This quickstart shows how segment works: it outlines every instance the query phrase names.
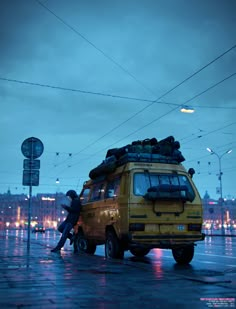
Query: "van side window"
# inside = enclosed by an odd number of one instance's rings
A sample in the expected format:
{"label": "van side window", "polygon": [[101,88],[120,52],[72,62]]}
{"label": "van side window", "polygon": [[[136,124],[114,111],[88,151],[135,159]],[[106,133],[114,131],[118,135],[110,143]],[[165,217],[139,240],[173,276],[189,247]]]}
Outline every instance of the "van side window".
{"label": "van side window", "polygon": [[120,178],[117,178],[113,180],[109,182],[108,182],[105,194],[105,198],[113,198],[118,196],[120,191]]}
{"label": "van side window", "polygon": [[96,201],[102,199],[104,194],[104,184],[102,183],[103,184],[99,183],[101,184],[95,184],[92,189],[91,195],[89,201]]}
{"label": "van side window", "polygon": [[133,188],[134,194],[137,195],[141,196],[145,194],[147,190],[150,186],[150,180],[149,175],[148,175],[145,173],[135,173],[134,175]]}
{"label": "van side window", "polygon": [[82,205],[87,203],[88,201],[90,190],[90,188],[85,188],[82,192],[80,196],[80,200]]}

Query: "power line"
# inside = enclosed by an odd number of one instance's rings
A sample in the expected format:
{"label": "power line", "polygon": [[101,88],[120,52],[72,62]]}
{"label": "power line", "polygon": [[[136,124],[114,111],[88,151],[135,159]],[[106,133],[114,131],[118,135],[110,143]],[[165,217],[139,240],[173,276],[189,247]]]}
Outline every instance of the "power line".
{"label": "power line", "polygon": [[200,96],[206,92],[214,88],[220,84],[236,75],[236,72],[232,74],[222,80],[208,88],[202,92],[196,95],[190,99],[185,102],[184,104],[186,104]]}
{"label": "power line", "polygon": [[[68,23],[55,13],[39,0],[34,0],[55,17],[62,23],[72,31],[75,33],[83,39],[89,44],[102,54],[113,63],[119,67],[122,71],[126,73],[130,76],[143,87],[147,90],[153,94],[152,90],[148,88],[142,83],[132,74],[111,57],[89,40],[83,35]],[[236,46],[236,44],[235,44],[224,52],[205,65],[178,84],[162,95],[145,108],[145,109],[149,107],[157,101],[171,92],[186,82],[193,77],[198,74],[206,68],[211,65],[218,60],[234,49]],[[144,110],[142,109],[141,108],[140,113]],[[134,113],[134,117],[138,114],[136,113],[135,115]]]}
{"label": "power line", "polygon": [[[191,107],[195,108],[199,108],[214,109],[221,109],[228,110],[232,110],[236,109],[236,107],[232,107],[231,105],[231,107],[223,106],[205,106],[195,105],[191,105]],[[171,104],[170,102],[169,104]]]}
{"label": "power line", "polygon": [[[182,105],[182,104],[174,104],[177,105],[176,107],[157,118],[153,120],[145,125],[119,140],[112,144],[108,146],[108,148],[121,141],[132,135],[137,132],[146,127],[159,120],[169,114],[173,111],[177,109],[178,107]],[[186,104],[188,102],[212,89],[230,78],[231,78],[236,75],[236,73],[234,73],[220,81],[213,85],[209,87],[205,90],[201,92],[185,102],[184,104]],[[108,135],[119,127],[120,127],[120,124],[109,131],[94,142],[88,145],[84,148],[78,152],[73,155],[73,156],[77,155],[86,149],[93,145],[97,142],[103,138]],[[204,135],[205,136],[209,134],[211,134],[222,129],[232,125],[236,123],[232,123],[232,124],[225,126],[222,128],[211,131]],[[104,149],[101,150],[93,154],[91,157],[98,153],[99,152],[103,151]],[[76,165],[77,163],[74,164],[69,167]],[[129,118],[125,121],[128,122]],[[197,139],[195,138],[191,140],[190,141]],[[198,138],[202,137],[202,135],[198,137]],[[7,80],[9,79],[5,79],[3,80]],[[138,111],[136,114],[139,113]],[[0,78],[0,79],[4,79],[2,78]]]}
{"label": "power line", "polygon": [[[142,98],[124,96],[101,92],[97,92],[89,91],[73,88],[64,87],[53,85],[41,83],[26,81],[21,80],[2,77],[0,77],[0,80],[14,83],[23,84],[30,86],[33,86],[47,88],[55,89],[63,91],[76,92],[84,94],[87,94],[101,96],[110,97],[120,99],[137,101],[144,102],[153,103],[153,100]],[[216,106],[201,106],[193,105],[193,107],[207,108],[216,109],[236,109],[236,107]],[[168,102],[164,101],[155,101],[155,104],[171,105],[176,106],[180,106],[184,104],[184,103],[179,104],[179,103]],[[188,101],[193,100],[193,98]]]}
{"label": "power line", "polygon": [[226,128],[236,124],[236,122],[234,122],[229,124],[228,124],[222,127],[211,131],[205,134],[201,135],[199,135],[199,136],[188,141],[182,144],[185,144],[197,139],[204,137],[211,134],[219,131]]}
{"label": "power line", "polygon": [[[173,91],[180,86],[209,66],[215,62],[228,53],[236,47],[236,44],[215,58],[207,64],[202,67],[186,78],[181,82],[176,85],[159,97],[154,101],[153,101],[149,104],[140,110],[138,111],[130,117],[122,122],[118,125],[109,131],[97,140],[90,144],[85,148],[75,154],[76,155],[92,145],[120,127],[122,126],[129,121],[134,118],[148,108],[168,94]],[[189,102],[195,98],[198,96],[196,96],[182,104],[176,105],[178,106],[172,109],[163,116],[165,116],[175,110],[180,106]],[[199,94],[197,95],[199,96],[209,90],[216,86],[216,85],[214,85],[210,87],[210,88]],[[228,77],[222,81],[220,81],[217,85],[229,78],[236,74],[235,72],[232,76]],[[136,130],[134,133],[138,132]],[[153,122],[156,121],[155,119]],[[156,119],[159,120],[159,119],[160,118]],[[146,124],[145,127],[147,126]]]}
{"label": "power line", "polygon": [[[90,157],[92,157],[98,153],[105,150],[106,149],[111,147],[123,140],[127,138],[136,133],[142,129],[146,127],[163,118],[169,114],[177,109],[182,105],[178,105],[178,106],[169,111],[155,119],[143,126],[137,129],[126,136],[111,144],[107,146],[107,147],[96,152]],[[201,95],[212,89],[228,79],[233,77],[236,73],[234,73],[220,81],[209,87],[205,90],[198,94],[194,96],[194,98],[199,97]],[[79,152],[75,153],[74,156],[77,155],[84,150],[93,145],[96,141],[95,142],[90,144]],[[97,141],[99,140],[110,133],[111,132],[115,130],[113,129],[98,139]],[[221,129],[217,129],[207,133],[205,136],[220,130]],[[228,127],[236,123],[236,122],[229,125],[227,125],[222,128],[224,128]],[[185,104],[193,99],[193,98],[192,98],[183,103],[184,104]],[[79,164],[77,163],[74,164],[70,166],[73,166]]]}
{"label": "power line", "polygon": [[[109,146],[110,147],[119,142],[136,133],[142,129],[161,119],[172,112],[179,108],[179,107],[188,103],[194,99],[198,97],[222,83],[236,75],[236,73],[234,73],[220,81],[213,85],[209,87],[205,90],[196,95],[183,103],[178,105],[169,111],[157,118],[153,120],[145,125],[134,131],[125,137],[121,139]],[[78,152],[74,154],[77,155],[94,144],[95,143],[99,141],[123,125],[146,109],[147,107],[152,105],[153,104],[149,104],[149,105],[143,108],[121,123],[115,127],[110,130],[95,141],[82,149]],[[160,96],[159,100],[161,98]]]}
{"label": "power line", "polygon": [[137,129],[121,139],[109,146],[112,146],[117,143],[136,133],[146,127],[161,119],[177,109],[181,106],[186,104],[187,103],[191,101],[195,98],[200,96],[210,90],[227,80],[231,78],[236,75],[236,73],[234,73],[220,81],[213,85],[207,88],[207,89],[196,95],[192,98],[186,101],[182,104],[176,107],[175,107],[169,111],[162,115],[157,118],[156,118],[145,125]]}
{"label": "power line", "polygon": [[155,95],[152,90],[145,85],[139,80],[131,73],[110,56],[101,49],[94,44],[93,42],[88,39],[76,29],[58,15],[50,9],[44,4],[40,1],[38,0],[34,0],[56,18],[63,24],[73,32],[84,40],[90,45],[103,55],[106,58],[118,67],[125,73],[135,80],[141,86],[152,94]]}
{"label": "power line", "polygon": [[[13,79],[1,77],[0,76],[0,80],[22,84],[47,88],[55,89],[65,91],[76,92],[84,94],[88,94],[102,96],[115,98],[122,99],[138,101],[149,102],[153,102],[152,100],[146,99],[137,98],[133,97],[123,96],[106,93],[101,92],[97,92],[87,91],[79,89],[71,88],[57,86],[46,84],[39,83],[26,81],[21,80],[17,79]],[[160,104],[171,105],[177,105],[176,103],[160,102],[159,101]]]}
{"label": "power line", "polygon": [[[171,110],[167,112],[159,117],[150,122],[144,126],[138,129],[126,136],[120,139],[114,143],[107,146],[107,147],[96,152],[91,155],[90,158],[95,156],[96,154],[109,148],[113,146],[119,142],[123,140],[151,124],[164,117],[168,114],[177,109],[179,107],[176,107]],[[229,78],[234,76],[236,73],[232,74],[229,77],[225,78],[219,82],[209,87],[208,88],[197,95],[196,95],[193,97],[199,96],[203,94],[212,89],[220,84],[224,81],[228,80]],[[213,133],[230,126],[236,124],[236,122],[229,124],[221,128],[219,128],[215,130],[213,130],[205,134],[204,136],[206,136]],[[74,156],[78,154],[89,147],[93,145],[95,142],[93,144],[89,144],[89,145],[79,152],[77,152]],[[80,161],[71,165],[70,167],[74,166],[80,163],[81,163],[81,159]],[[66,168],[62,170],[61,173],[67,169],[68,168]],[[187,101],[185,102],[188,102],[193,99],[192,98]],[[194,139],[193,139],[187,142],[189,142],[193,140],[195,140],[195,137]],[[197,138],[203,137],[202,135]],[[97,141],[101,139],[100,137]],[[108,134],[107,132],[106,136]]]}

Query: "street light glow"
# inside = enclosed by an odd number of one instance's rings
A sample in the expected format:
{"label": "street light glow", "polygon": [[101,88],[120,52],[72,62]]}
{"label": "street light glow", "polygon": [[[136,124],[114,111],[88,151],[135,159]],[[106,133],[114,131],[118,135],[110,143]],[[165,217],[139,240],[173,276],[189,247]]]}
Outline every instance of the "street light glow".
{"label": "street light glow", "polygon": [[206,148],[208,152],[209,151],[210,153],[214,153],[212,149],[208,148]]}
{"label": "street light glow", "polygon": [[231,153],[231,152],[234,150],[230,149],[229,150],[225,152],[220,156],[214,151],[212,149],[208,147],[205,149],[208,149],[206,150],[212,154],[216,154],[218,157],[222,157],[223,155]]}
{"label": "street light glow", "polygon": [[186,113],[193,113],[196,111],[194,109],[188,106],[183,106],[180,110],[181,112]]}

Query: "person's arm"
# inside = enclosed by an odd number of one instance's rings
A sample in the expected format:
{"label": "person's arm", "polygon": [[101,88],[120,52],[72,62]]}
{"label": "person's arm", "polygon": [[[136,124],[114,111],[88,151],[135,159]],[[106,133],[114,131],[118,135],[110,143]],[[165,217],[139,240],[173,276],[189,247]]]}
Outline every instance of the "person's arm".
{"label": "person's arm", "polygon": [[61,204],[62,208],[63,208],[69,212],[71,212],[70,209],[71,207],[64,204]]}
{"label": "person's arm", "polygon": [[81,204],[79,199],[74,199],[76,200],[72,200],[71,205],[72,206],[67,206],[65,205],[61,206],[65,209],[70,213],[79,213],[81,208]]}

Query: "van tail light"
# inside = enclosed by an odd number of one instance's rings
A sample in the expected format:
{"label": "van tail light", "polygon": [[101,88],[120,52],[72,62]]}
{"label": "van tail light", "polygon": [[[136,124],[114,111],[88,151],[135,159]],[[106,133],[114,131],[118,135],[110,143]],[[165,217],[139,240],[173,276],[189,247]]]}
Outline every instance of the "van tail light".
{"label": "van tail light", "polygon": [[145,224],[141,223],[132,223],[130,224],[129,225],[129,231],[144,231],[145,229]]}
{"label": "van tail light", "polygon": [[188,224],[188,231],[201,231],[202,227],[202,224]]}

